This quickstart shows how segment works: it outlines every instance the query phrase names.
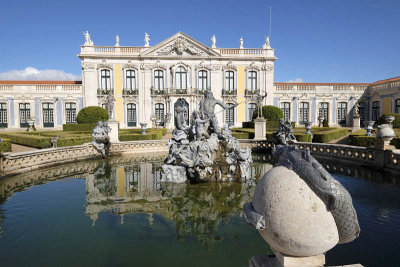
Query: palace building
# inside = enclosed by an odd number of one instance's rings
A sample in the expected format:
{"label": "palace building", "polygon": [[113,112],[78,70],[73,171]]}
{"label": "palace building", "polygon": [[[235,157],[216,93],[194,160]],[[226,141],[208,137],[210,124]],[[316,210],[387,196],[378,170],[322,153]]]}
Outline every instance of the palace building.
{"label": "palace building", "polygon": [[241,39],[239,48],[220,48],[216,46],[216,37],[212,36],[210,48],[185,34],[180,32],[153,46],[149,45],[149,37],[146,33],[144,46],[120,46],[118,35],[114,46],[95,46],[86,31],[85,42],[78,56],[81,60],[82,72],[82,81],[0,81],[0,129],[12,129],[27,128],[27,119],[34,119],[36,128],[41,129],[62,129],[63,124],[74,123],[79,110],[88,106],[103,106],[107,95],[111,94],[115,97],[114,116],[119,122],[121,128],[131,128],[140,127],[139,123],[147,123],[148,127],[174,127],[174,110],[179,106],[185,106],[188,111],[185,115],[189,123],[192,112],[197,109],[206,89],[211,90],[215,98],[222,100],[224,104],[233,107],[225,110],[218,107],[216,112],[220,125],[231,124],[240,128],[243,122],[250,121],[259,95],[265,96],[264,105],[275,105],[283,110],[285,118],[300,125],[310,121],[317,125],[319,116],[324,116],[331,126],[352,125],[352,109],[357,100],[360,105],[360,112],[363,119],[376,120],[381,114],[389,112],[400,112],[400,77],[376,82],[372,84],[366,83],[274,83],[274,63],[276,58],[267,37],[262,48],[247,49],[243,47],[243,39]]}

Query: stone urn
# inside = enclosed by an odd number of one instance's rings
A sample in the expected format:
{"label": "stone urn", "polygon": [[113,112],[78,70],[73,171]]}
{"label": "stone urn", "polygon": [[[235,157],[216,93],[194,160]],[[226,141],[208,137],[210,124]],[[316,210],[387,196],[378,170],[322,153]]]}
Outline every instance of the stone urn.
{"label": "stone urn", "polygon": [[311,127],[312,123],[308,121],[306,123],[305,121],[306,134],[308,134],[312,135],[311,131],[312,125]]}
{"label": "stone urn", "polygon": [[367,131],[366,136],[372,136],[373,124],[374,126],[375,121],[364,121],[365,128]]}
{"label": "stone urn", "polygon": [[142,132],[142,135],[146,135],[146,129],[147,123],[140,123]]}
{"label": "stone urn", "polygon": [[392,124],[395,119],[395,117],[393,116],[386,116],[385,119],[388,124],[393,128],[393,125]]}
{"label": "stone urn", "polygon": [[35,120],[33,118],[29,118],[28,120],[27,118],[27,122],[29,126],[27,130],[28,132],[35,131],[36,131],[35,125],[33,124],[35,124]]}
{"label": "stone urn", "polygon": [[390,141],[396,136],[393,130],[389,124],[383,124],[378,126],[378,130],[376,136],[377,140],[378,140],[377,144],[377,148],[382,149],[395,149],[395,147],[390,145]]}
{"label": "stone urn", "polygon": [[318,117],[319,125],[319,127],[323,127],[323,122],[325,118],[323,116],[319,116],[321,117]]}

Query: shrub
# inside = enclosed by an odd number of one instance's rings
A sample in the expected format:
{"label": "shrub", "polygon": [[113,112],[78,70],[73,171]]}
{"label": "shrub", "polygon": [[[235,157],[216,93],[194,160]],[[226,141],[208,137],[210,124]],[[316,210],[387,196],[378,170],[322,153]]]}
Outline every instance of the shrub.
{"label": "shrub", "polygon": [[57,144],[58,147],[62,147],[71,146],[81,145],[85,143],[91,142],[93,139],[93,137],[89,136],[80,137],[76,136],[78,137],[67,137],[58,139]]}
{"label": "shrub", "polygon": [[120,134],[119,136],[119,140],[122,141],[128,141],[147,140],[156,140],[161,138],[162,136],[162,131],[157,131],[159,132],[154,132],[150,133],[149,131],[146,135],[131,133],[133,134]]}
{"label": "shrub", "polygon": [[313,142],[318,143],[326,143],[332,140],[339,138],[348,134],[348,129],[344,128],[334,128],[332,129],[327,131],[317,132],[313,135]]}
{"label": "shrub", "polygon": [[[266,124],[266,129],[269,130],[278,130],[279,126],[279,121],[268,121],[267,119]],[[254,122],[252,121],[250,122],[243,122],[242,125],[243,128],[253,128],[254,130]],[[292,127],[295,128],[296,124],[295,122],[291,122]]]}
{"label": "shrub", "polygon": [[4,141],[0,143],[0,152],[10,152],[11,150],[11,143],[10,139],[3,138],[5,139],[2,140]]}
{"label": "shrub", "polygon": [[393,128],[400,128],[400,114],[396,113],[385,113],[378,119],[377,124],[385,124],[387,123],[385,119],[387,115],[388,116],[394,116],[395,118],[395,119],[392,124],[393,124]]}
{"label": "shrub", "polygon": [[21,133],[17,133],[13,132],[15,133],[1,133],[0,136],[9,139],[12,143],[38,148],[47,148],[51,147],[51,138],[49,137],[34,135],[30,135]]}
{"label": "shrub", "polygon": [[243,132],[232,132],[232,136],[236,138],[237,139],[252,139],[254,138],[254,134]]}
{"label": "shrub", "polygon": [[[279,108],[271,105],[267,105],[262,107],[262,114],[265,119],[267,119],[267,121],[279,121],[280,118],[284,118],[284,116],[283,111]],[[253,120],[258,117],[258,109],[256,109],[253,114]]]}
{"label": "shrub", "polygon": [[323,121],[323,127],[329,127],[328,121],[329,120],[325,119]]}
{"label": "shrub", "polygon": [[300,142],[307,142],[311,143],[312,141],[312,135],[299,133],[294,133],[295,136],[297,141]]}
{"label": "shrub", "polygon": [[96,123],[99,121],[107,121],[108,119],[108,113],[106,109],[100,107],[94,106],[90,106],[80,110],[76,118],[76,120],[78,124],[89,123]]}
{"label": "shrub", "polygon": [[96,123],[92,123],[70,124],[63,124],[63,131],[71,131],[88,132],[92,132],[96,125],[97,125],[97,121]]}

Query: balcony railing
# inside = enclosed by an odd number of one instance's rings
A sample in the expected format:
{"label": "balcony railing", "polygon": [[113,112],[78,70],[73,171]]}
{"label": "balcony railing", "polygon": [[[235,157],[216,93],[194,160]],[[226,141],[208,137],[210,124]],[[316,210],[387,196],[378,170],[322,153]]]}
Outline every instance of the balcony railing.
{"label": "balcony railing", "polygon": [[223,89],[222,92],[222,96],[232,96],[237,95],[237,89],[229,90]]}
{"label": "balcony railing", "polygon": [[123,93],[122,91],[123,95],[129,96],[127,95],[139,95],[139,90],[137,89],[123,89]]}
{"label": "balcony railing", "polygon": [[114,89],[104,89],[100,88],[98,89],[97,90],[97,95],[102,96],[107,95],[111,95],[109,94],[113,95],[114,93]]}
{"label": "balcony railing", "polygon": [[258,89],[245,89],[245,94],[246,96],[250,96],[259,95],[260,94],[260,90]]}
{"label": "balcony railing", "polygon": [[164,95],[168,94],[168,90],[166,89],[158,89],[153,88],[149,89],[151,90],[151,95]]}
{"label": "balcony railing", "polygon": [[190,89],[178,89],[172,88],[169,90],[170,94],[184,95],[188,95],[186,94],[190,93]]}

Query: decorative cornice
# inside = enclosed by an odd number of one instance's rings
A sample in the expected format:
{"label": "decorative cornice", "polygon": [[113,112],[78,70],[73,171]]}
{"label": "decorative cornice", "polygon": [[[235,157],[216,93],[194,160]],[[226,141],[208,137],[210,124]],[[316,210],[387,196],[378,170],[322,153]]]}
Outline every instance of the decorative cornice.
{"label": "decorative cornice", "polygon": [[255,71],[259,71],[260,69],[260,67],[256,66],[256,64],[254,60],[252,63],[245,68],[245,71],[253,70]]}
{"label": "decorative cornice", "polygon": [[128,97],[123,97],[124,103],[133,103],[137,104],[139,101],[138,102],[138,97],[132,96],[126,96]]}
{"label": "decorative cornice", "polygon": [[223,68],[224,72],[226,70],[235,70],[236,72],[237,68],[237,67],[233,65],[231,61],[227,63]]}
{"label": "decorative cornice", "polygon": [[82,70],[92,70],[96,69],[96,65],[94,64],[89,63],[86,63],[82,64]]}
{"label": "decorative cornice", "polygon": [[146,70],[161,69],[166,70],[166,65],[160,63],[160,60],[157,60],[156,63],[152,64],[146,64],[142,63],[140,66],[141,69]]}
{"label": "decorative cornice", "polygon": [[102,63],[97,65],[97,69],[105,69],[103,68],[107,69],[111,69],[112,71],[112,66],[111,64],[107,64],[105,59],[104,61],[103,59]]}

